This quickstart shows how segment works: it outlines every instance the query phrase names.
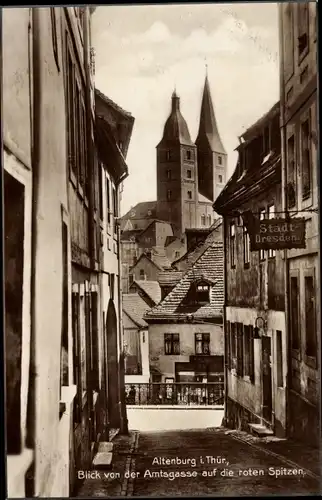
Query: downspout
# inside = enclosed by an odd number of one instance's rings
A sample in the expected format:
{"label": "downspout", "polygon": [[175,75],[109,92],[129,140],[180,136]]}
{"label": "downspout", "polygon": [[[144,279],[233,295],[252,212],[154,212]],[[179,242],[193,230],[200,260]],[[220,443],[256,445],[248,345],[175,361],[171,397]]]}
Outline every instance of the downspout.
{"label": "downspout", "polygon": [[[280,94],[281,128],[281,157],[282,191],[282,210],[285,211],[286,218],[289,218],[287,202],[287,183],[286,160],[286,140],[285,107],[284,65],[283,34],[283,5],[278,5],[279,24],[280,70]],[[286,435],[289,436],[290,410],[290,403],[289,405],[290,395],[289,393],[291,385],[291,338],[290,331],[289,308],[289,273],[288,252],[286,248],[283,253],[284,261],[284,282],[285,292],[284,296],[285,320],[285,330],[287,349],[286,348],[287,364],[286,384],[285,393],[285,399]]]}
{"label": "downspout", "polygon": [[[87,179],[84,181],[88,183],[88,233],[90,264],[91,272],[95,271],[95,246],[94,242],[95,234],[94,211],[94,181],[95,177],[94,166],[94,153],[92,135],[92,124],[93,120],[92,116],[91,95],[91,77],[90,70],[89,47],[89,29],[90,22],[89,7],[85,7],[84,12],[84,55],[85,81],[85,99],[86,121],[87,165]],[[87,380],[88,388],[87,393],[90,416],[89,428],[90,434],[89,445],[91,453],[91,445],[94,440],[95,436],[92,435],[93,431],[93,423],[95,419],[93,396],[94,389],[93,380],[90,374],[90,370],[87,370],[88,376]],[[88,322],[87,332],[89,333],[91,326]],[[88,337],[86,345],[90,346],[90,340]],[[85,300],[89,306],[90,302],[85,296]],[[86,320],[89,322],[89,318]]]}
{"label": "downspout", "polygon": [[[118,274],[119,278],[118,299],[119,321],[119,336],[120,358],[118,366],[119,370],[120,411],[121,423],[121,433],[127,435],[128,433],[128,423],[126,406],[125,393],[125,370],[123,340],[123,332],[122,309],[122,295],[121,264],[121,260],[120,258],[121,254],[120,250],[121,246],[120,238],[121,238],[120,226],[117,222],[117,241],[118,263]],[[130,175],[126,171],[115,183],[117,200],[117,205],[119,209],[119,188],[122,182]]]}
{"label": "downspout", "polygon": [[223,226],[224,258],[224,297],[223,320],[224,342],[224,405],[224,425],[227,426],[228,418],[228,356],[228,342],[226,336],[228,332],[226,331],[227,319],[226,309],[227,301],[227,243],[226,238],[227,234],[226,225],[226,219],[227,218],[223,217]]}
{"label": "downspout", "polygon": [[[28,393],[26,446],[34,450],[35,455],[37,452],[35,444],[36,440],[36,339],[36,299],[37,301],[36,286],[37,254],[38,240],[38,232],[37,221],[39,201],[39,188],[40,170],[41,152],[40,141],[42,129],[41,118],[42,99],[43,99],[41,80],[41,45],[40,22],[40,15],[39,8],[32,8],[31,13],[32,53],[32,95],[38,97],[33,99],[31,106],[33,117],[33,123],[31,139],[32,143],[31,149],[32,169],[32,202],[31,225],[31,306],[30,315],[31,319],[30,342],[30,355],[29,382]],[[32,476],[26,485],[26,496],[38,496],[38,492],[36,489],[36,456],[34,456]]]}

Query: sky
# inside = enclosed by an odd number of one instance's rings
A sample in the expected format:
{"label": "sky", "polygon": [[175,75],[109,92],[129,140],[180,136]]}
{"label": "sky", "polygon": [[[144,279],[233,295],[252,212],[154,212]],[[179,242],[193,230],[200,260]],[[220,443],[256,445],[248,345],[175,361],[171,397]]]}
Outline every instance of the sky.
{"label": "sky", "polygon": [[197,138],[201,101],[207,65],[208,77],[219,131],[228,155],[228,180],[236,165],[236,148],[239,142],[238,137],[279,99],[279,67],[277,3],[250,3],[240,4],[134,5],[115,5],[98,7],[92,18],[92,43],[96,52],[95,84],[98,89],[127,111],[131,112],[135,119],[127,160],[129,176],[124,183],[121,205],[122,215],[138,202],[156,200],[156,146],[161,139],[165,122],[170,113],[172,93],[175,87],[180,99],[181,111],[187,122],[192,140]]}

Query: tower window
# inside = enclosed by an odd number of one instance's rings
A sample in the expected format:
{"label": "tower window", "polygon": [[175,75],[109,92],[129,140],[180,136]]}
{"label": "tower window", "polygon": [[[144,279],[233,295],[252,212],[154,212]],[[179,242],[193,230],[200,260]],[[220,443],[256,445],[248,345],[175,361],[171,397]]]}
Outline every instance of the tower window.
{"label": "tower window", "polygon": [[171,190],[167,190],[167,200],[171,200],[172,195],[172,191]]}
{"label": "tower window", "polygon": [[192,191],[188,191],[188,199],[190,199],[191,201],[192,197]]}
{"label": "tower window", "polygon": [[218,164],[221,165],[222,165],[222,156],[218,156]]}
{"label": "tower window", "polygon": [[219,182],[220,183],[224,182],[223,181],[223,176],[221,175],[218,176]]}
{"label": "tower window", "polygon": [[166,153],[166,159],[168,162],[171,158],[171,154],[170,150],[167,150]]}
{"label": "tower window", "polygon": [[171,180],[171,171],[169,168],[166,172],[167,178],[169,180]]}
{"label": "tower window", "polygon": [[186,158],[187,160],[191,160],[192,157],[191,152],[192,151],[188,150],[186,152]]}
{"label": "tower window", "polygon": [[206,216],[203,214],[201,217],[201,225],[204,226],[206,225]]}
{"label": "tower window", "polygon": [[187,172],[187,178],[190,179],[192,178],[192,173],[190,169],[188,169]]}

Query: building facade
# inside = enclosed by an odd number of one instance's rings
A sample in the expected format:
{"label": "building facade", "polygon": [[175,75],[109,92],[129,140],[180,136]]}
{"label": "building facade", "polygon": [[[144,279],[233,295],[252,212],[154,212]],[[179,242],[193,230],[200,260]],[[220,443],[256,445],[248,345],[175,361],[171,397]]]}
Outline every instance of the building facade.
{"label": "building facade", "polygon": [[320,252],[318,212],[319,201],[318,146],[317,50],[317,7],[314,1],[295,4],[289,2],[279,6],[281,70],[280,80],[282,147],[284,210],[289,211],[290,217],[299,216],[306,218],[306,248],[299,250],[287,250],[285,257],[286,267],[286,306],[288,313],[287,326],[289,334],[289,342],[287,348],[290,355],[288,368],[289,378],[289,431],[291,435],[314,444],[318,442],[320,421],[319,416],[319,353],[321,348],[319,270],[319,256]]}
{"label": "building facade", "polygon": [[[175,382],[210,382],[217,381],[219,376],[223,377],[224,341],[222,319],[223,293],[223,243],[210,243],[204,246],[202,254],[184,274],[159,304],[146,313],[144,317],[149,326],[149,345],[150,367],[152,382],[170,383]],[[178,273],[174,271],[176,281]]]}
{"label": "building facade", "polygon": [[[76,470],[90,468],[97,441],[108,438],[110,427],[121,427],[125,417],[119,400],[122,390],[121,365],[123,349],[121,319],[119,237],[115,222],[118,212],[118,200],[121,176],[126,167],[123,153],[115,132],[108,130],[110,145],[114,152],[106,162],[106,149],[102,148],[95,130],[106,133],[106,127],[95,114],[94,63],[91,42],[91,20],[92,8],[57,8],[6,9],[3,16],[3,100],[5,213],[6,386],[7,402],[7,472],[9,497],[67,497],[72,493],[76,480]],[[107,204],[107,195],[100,190],[100,173],[111,180],[110,197],[115,190],[110,239],[111,245],[108,250],[106,215],[101,218],[102,204]],[[124,133],[123,143],[128,145],[134,120],[122,117],[129,124]],[[117,358],[105,352],[111,338]],[[112,388],[112,380],[117,374],[118,389]],[[20,36],[13,42],[12,33],[18,29]],[[117,416],[112,408],[116,402]]]}
{"label": "building facade", "polygon": [[246,430],[255,429],[284,436],[286,431],[287,345],[284,296],[285,289],[283,251],[271,250],[250,251],[250,228],[247,215],[259,219],[280,217],[282,208],[281,161],[281,145],[279,125],[280,111],[278,102],[241,137],[241,143],[238,147],[238,161],[233,175],[215,202],[214,209],[224,217],[225,252],[225,332],[226,354],[226,421],[229,426]]}

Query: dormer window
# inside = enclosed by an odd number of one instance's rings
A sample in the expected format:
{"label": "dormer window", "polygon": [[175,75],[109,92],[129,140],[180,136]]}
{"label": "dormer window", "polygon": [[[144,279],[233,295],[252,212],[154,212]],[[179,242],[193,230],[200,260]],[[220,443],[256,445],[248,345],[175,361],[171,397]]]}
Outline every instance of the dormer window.
{"label": "dormer window", "polygon": [[199,304],[204,303],[208,303],[209,301],[209,292],[210,288],[209,284],[205,283],[200,283],[196,285],[196,300]]}

